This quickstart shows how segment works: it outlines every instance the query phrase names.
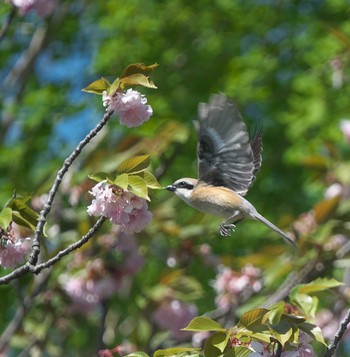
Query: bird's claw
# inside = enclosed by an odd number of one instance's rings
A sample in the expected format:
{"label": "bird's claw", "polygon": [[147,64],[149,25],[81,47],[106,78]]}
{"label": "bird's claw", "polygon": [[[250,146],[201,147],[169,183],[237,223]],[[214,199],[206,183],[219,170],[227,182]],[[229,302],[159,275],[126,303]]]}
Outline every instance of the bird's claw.
{"label": "bird's claw", "polygon": [[221,236],[227,237],[231,235],[231,231],[234,231],[235,229],[235,225],[233,224],[226,224],[222,223],[220,226],[220,232]]}

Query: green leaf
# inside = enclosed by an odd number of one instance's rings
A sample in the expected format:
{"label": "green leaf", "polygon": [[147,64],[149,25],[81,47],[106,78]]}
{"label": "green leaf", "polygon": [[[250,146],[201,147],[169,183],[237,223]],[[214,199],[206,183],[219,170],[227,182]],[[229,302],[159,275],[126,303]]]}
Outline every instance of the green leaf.
{"label": "green leaf", "polygon": [[309,317],[314,318],[318,305],[318,299],[316,296],[312,296],[304,294],[299,294],[299,293],[294,295],[293,302],[300,307],[305,314],[305,315]]}
{"label": "green leaf", "polygon": [[151,73],[158,65],[157,63],[148,66],[142,63],[135,63],[127,66],[123,71],[121,78],[127,77],[133,74],[144,74],[145,76],[149,76]]}
{"label": "green leaf", "polygon": [[269,313],[269,310],[262,308],[258,308],[253,310],[249,311],[242,315],[241,319],[240,319],[238,324],[249,329],[251,329],[255,326],[257,325],[261,325],[263,317],[265,316],[265,314]]}
{"label": "green leaf", "polygon": [[90,93],[102,95],[103,91],[105,91],[109,92],[109,89],[111,85],[109,81],[105,78],[101,77],[101,78],[93,82],[83,89],[82,90],[82,91]]}
{"label": "green leaf", "polygon": [[247,347],[242,346],[239,346],[231,348],[223,354],[223,357],[246,357],[252,354],[252,350]]}
{"label": "green leaf", "polygon": [[147,171],[144,171],[144,179],[148,188],[153,189],[162,189],[162,187],[154,176],[154,175]]}
{"label": "green leaf", "polygon": [[200,348],[188,348],[184,347],[186,348],[173,348],[157,350],[153,355],[153,357],[164,357],[179,356],[180,354],[183,356],[195,356],[192,354],[188,354],[188,353],[201,351],[200,350]]}
{"label": "green leaf", "polygon": [[220,325],[220,324],[213,320],[207,317],[203,316],[199,317],[197,317],[192,320],[187,327],[186,327],[181,330],[190,331],[220,331],[224,332],[227,330]]}
{"label": "green leaf", "polygon": [[295,300],[295,296],[298,294],[311,294],[331,288],[336,287],[343,285],[342,283],[332,278],[332,279],[323,278],[319,278],[307,284],[300,284],[295,286],[292,290],[290,294],[290,296],[291,300]]}
{"label": "green leaf", "polygon": [[204,346],[204,356],[207,357],[217,357],[222,355],[222,352],[218,348],[213,345],[213,337],[215,336],[210,336],[210,337],[206,339]]}
{"label": "green leaf", "polygon": [[148,196],[148,189],[144,179],[139,176],[135,175],[129,175],[128,180],[129,191],[136,195],[136,196],[149,200],[151,199]]}
{"label": "green leaf", "polygon": [[149,80],[149,78],[142,74],[136,73],[138,74],[133,74],[129,76],[121,78],[119,81],[119,87],[123,89],[128,86],[141,86],[149,88],[156,89],[157,88],[152,80]]}
{"label": "green leaf", "polygon": [[104,172],[97,172],[87,176],[89,177],[89,178],[98,183],[103,181],[106,180],[110,183],[113,183],[113,181],[110,175]]}
{"label": "green leaf", "polygon": [[38,213],[31,209],[26,203],[31,199],[31,196],[26,196],[24,197],[17,197],[13,198],[7,203],[7,207],[11,208],[13,212],[12,215],[14,222],[20,225],[28,228],[34,231],[39,217]]}
{"label": "green leaf", "polygon": [[264,325],[267,321],[272,324],[276,324],[279,323],[280,320],[282,315],[283,315],[285,307],[285,302],[283,301],[281,301],[275,304],[270,307],[269,308],[270,311],[264,315],[264,319],[263,317],[262,322]]}
{"label": "green leaf", "polygon": [[120,79],[118,78],[116,78],[111,85],[108,92],[109,95],[112,95],[119,89],[120,85]]}
{"label": "green leaf", "polygon": [[325,342],[323,337],[322,330],[317,326],[310,323],[304,322],[304,323],[299,325],[299,328],[305,332],[315,340],[327,346],[326,342]]}
{"label": "green leaf", "polygon": [[7,226],[8,227],[12,220],[12,209],[9,207],[5,207],[0,213],[0,225],[2,228],[2,229],[6,230]]}
{"label": "green leaf", "polygon": [[285,320],[280,321],[277,325],[268,326],[271,332],[271,333],[275,338],[277,340],[284,346],[293,336],[294,334],[294,330],[292,325]]}
{"label": "green leaf", "polygon": [[129,175],[125,173],[124,174],[118,175],[116,179],[115,179],[113,183],[118,186],[124,190],[126,190],[128,189],[129,181]]}
{"label": "green leaf", "polygon": [[228,341],[230,337],[230,332],[226,333],[222,332],[217,332],[212,336],[211,341],[212,345],[218,349],[222,352],[224,352],[225,348],[226,348]]}
{"label": "green leaf", "polygon": [[117,170],[117,174],[128,173],[136,173],[140,172],[144,170],[149,166],[150,162],[150,155],[141,155],[130,158],[124,161],[118,166]]}
{"label": "green leaf", "polygon": [[123,357],[149,357],[149,355],[143,352],[134,352],[125,356]]}

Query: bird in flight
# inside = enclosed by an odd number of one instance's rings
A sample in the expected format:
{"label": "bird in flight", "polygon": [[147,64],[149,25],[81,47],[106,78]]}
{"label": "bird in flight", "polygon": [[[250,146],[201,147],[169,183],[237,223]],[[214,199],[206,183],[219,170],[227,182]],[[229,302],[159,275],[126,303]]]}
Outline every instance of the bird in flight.
{"label": "bird in flight", "polygon": [[231,231],[235,229],[235,224],[245,218],[258,220],[283,237],[285,241],[294,246],[296,245],[285,233],[260,214],[252,204],[243,197],[252,185],[261,166],[262,160],[262,130],[258,131],[250,140],[246,126],[234,103],[223,94],[216,94],[211,96],[209,103],[200,103],[198,110],[198,121],[195,122],[198,138],[197,154],[198,158],[198,179],[190,178],[182,178],[175,181],[172,185],[168,185],[166,189],[173,192],[188,204],[199,211],[224,218],[220,226],[220,232],[222,236],[229,236]]}

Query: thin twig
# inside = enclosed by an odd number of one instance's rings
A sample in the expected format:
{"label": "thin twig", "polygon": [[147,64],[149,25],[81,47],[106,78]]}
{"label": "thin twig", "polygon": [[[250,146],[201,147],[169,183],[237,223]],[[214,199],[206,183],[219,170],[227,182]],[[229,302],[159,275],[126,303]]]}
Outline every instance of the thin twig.
{"label": "thin twig", "polygon": [[52,203],[64,176],[74,161],[78,156],[81,152],[84,147],[90,142],[93,137],[95,137],[108,121],[113,113],[113,110],[109,110],[103,117],[94,129],[92,129],[88,135],[82,140],[68,158],[66,158],[61,169],[57,173],[55,181],[50,191],[46,202],[42,210],[41,209],[40,215],[33,240],[32,247],[32,252],[29,261],[29,265],[36,265],[40,251],[40,247],[41,237],[46,220],[47,216],[51,210]]}
{"label": "thin twig", "polygon": [[333,339],[329,345],[325,354],[324,357],[329,357],[333,356],[337,348],[339,343],[345,332],[349,323],[350,323],[350,309],[349,309],[346,316],[340,324],[340,325]]}

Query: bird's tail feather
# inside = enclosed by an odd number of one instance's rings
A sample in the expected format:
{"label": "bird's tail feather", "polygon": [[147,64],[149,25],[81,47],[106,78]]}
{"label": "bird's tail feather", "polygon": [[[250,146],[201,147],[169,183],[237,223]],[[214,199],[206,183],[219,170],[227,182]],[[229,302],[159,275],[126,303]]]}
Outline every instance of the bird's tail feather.
{"label": "bird's tail feather", "polygon": [[293,248],[296,248],[296,245],[294,241],[289,237],[280,229],[269,221],[264,217],[257,212],[256,211],[253,215],[253,217],[261,222],[273,230],[277,233],[289,244],[293,246]]}

